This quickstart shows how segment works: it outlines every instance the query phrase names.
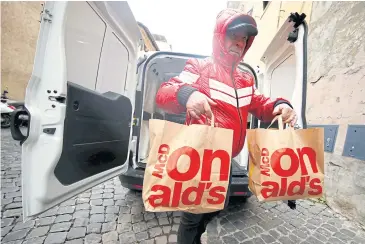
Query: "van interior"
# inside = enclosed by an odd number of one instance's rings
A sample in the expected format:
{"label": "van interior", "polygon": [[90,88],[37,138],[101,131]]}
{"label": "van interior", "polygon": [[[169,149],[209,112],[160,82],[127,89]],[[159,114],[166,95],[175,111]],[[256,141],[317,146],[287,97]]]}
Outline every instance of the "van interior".
{"label": "van interior", "polygon": [[[137,91],[140,95],[142,90],[144,90],[144,99],[139,99],[138,93],[135,100],[143,101],[141,105],[136,104],[136,116],[140,115],[141,126],[137,135],[138,140],[137,145],[139,145],[136,155],[138,159],[137,161],[137,165],[144,168],[148,158],[149,148],[149,119],[153,118],[158,119],[162,119],[173,122],[183,124],[185,120],[186,113],[178,114],[169,114],[157,107],[155,101],[155,97],[160,86],[164,82],[175,76],[178,76],[182,71],[187,60],[193,57],[186,55],[157,54],[156,56],[147,60],[144,70],[141,71]],[[232,170],[233,175],[238,176],[247,176],[248,154],[247,144],[245,146],[241,153],[233,159]],[[239,68],[244,71],[252,73],[254,71],[245,64],[241,64]],[[250,128],[250,114],[249,116],[247,126],[247,128]]]}

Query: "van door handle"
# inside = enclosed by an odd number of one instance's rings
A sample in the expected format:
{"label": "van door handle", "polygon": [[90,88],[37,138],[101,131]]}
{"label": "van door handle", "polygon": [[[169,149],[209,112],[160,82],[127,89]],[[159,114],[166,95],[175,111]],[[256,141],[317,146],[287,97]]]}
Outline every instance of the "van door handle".
{"label": "van door handle", "polygon": [[[20,145],[22,145],[27,138],[29,134],[30,118],[29,112],[24,108],[19,108],[12,112],[11,117],[11,123],[10,127],[12,136],[14,140],[20,141]],[[21,124],[25,121],[21,118],[25,118],[23,117],[28,117],[27,126],[27,134],[25,135],[23,135],[20,129]]]}

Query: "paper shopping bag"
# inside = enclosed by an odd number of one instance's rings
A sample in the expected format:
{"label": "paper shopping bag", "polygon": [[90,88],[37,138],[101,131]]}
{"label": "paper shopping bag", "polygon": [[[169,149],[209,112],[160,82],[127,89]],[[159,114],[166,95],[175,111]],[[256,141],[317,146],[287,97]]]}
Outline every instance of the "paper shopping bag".
{"label": "paper shopping bag", "polygon": [[232,130],[214,127],[214,119],[210,125],[185,125],[162,120],[152,119],[149,121],[150,141],[150,150],[145,171],[142,196],[143,198],[145,209],[152,212],[171,211],[182,211],[194,213],[204,213],[217,211],[224,208],[230,174],[233,134]]}
{"label": "paper shopping bag", "polygon": [[300,129],[296,130],[290,127],[284,130],[281,116],[277,116],[271,124],[277,119],[279,123],[279,130],[265,129],[256,129],[248,130],[247,137],[249,152],[249,187],[253,194],[256,195],[259,201],[292,200],[310,198],[319,198],[323,196],[324,178],[324,151],[323,147],[324,139],[324,132],[323,128]]}

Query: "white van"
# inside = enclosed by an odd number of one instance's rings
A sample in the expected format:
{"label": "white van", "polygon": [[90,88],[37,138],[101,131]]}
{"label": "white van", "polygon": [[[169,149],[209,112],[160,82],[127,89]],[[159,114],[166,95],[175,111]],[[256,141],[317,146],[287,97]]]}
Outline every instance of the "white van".
{"label": "white van", "polygon": [[172,47],[167,41],[166,37],[162,35],[156,34],[152,34],[153,37],[159,48],[159,50],[164,51],[172,51]]}
{"label": "white van", "polygon": [[[154,96],[160,83],[181,72],[187,59],[201,56],[181,53],[165,52],[144,53],[142,38],[135,19],[126,1],[91,2],[55,1],[46,3],[43,12],[33,72],[26,91],[25,110],[18,110],[13,114],[11,130],[14,139],[21,141],[22,149],[22,171],[23,215],[25,220],[35,217],[56,205],[82,192],[114,177],[120,176],[123,184],[130,188],[138,189],[142,188],[145,163],[144,159],[148,156],[148,118],[158,118],[183,122],[184,115],[172,115],[158,109],[154,102]],[[291,15],[265,53],[266,68],[262,71],[264,84],[275,84],[275,77],[272,72],[290,55],[294,55],[296,63],[291,68],[295,75],[295,80],[284,80],[293,87],[291,101],[299,116],[299,127],[306,127],[305,115],[306,81],[306,47],[307,27],[300,15]],[[249,196],[247,170],[248,154],[246,146],[240,156],[234,161],[238,169],[232,180],[231,195]],[[24,137],[19,128],[19,118],[21,114],[29,114],[29,130]],[[253,116],[247,126],[251,128],[266,127]],[[249,72],[255,73],[249,65],[242,63],[241,68]],[[290,33],[290,42],[286,41]]]}

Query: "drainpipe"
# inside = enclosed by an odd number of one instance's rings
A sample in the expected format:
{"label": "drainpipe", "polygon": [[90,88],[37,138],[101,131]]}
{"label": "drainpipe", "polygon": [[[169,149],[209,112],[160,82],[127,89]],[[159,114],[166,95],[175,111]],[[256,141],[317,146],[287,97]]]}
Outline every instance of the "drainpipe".
{"label": "drainpipe", "polygon": [[281,10],[282,5],[282,1],[280,1],[280,5],[279,10],[277,22],[277,31],[279,28],[280,19],[281,15],[280,17],[282,11],[285,12],[285,10]]}

